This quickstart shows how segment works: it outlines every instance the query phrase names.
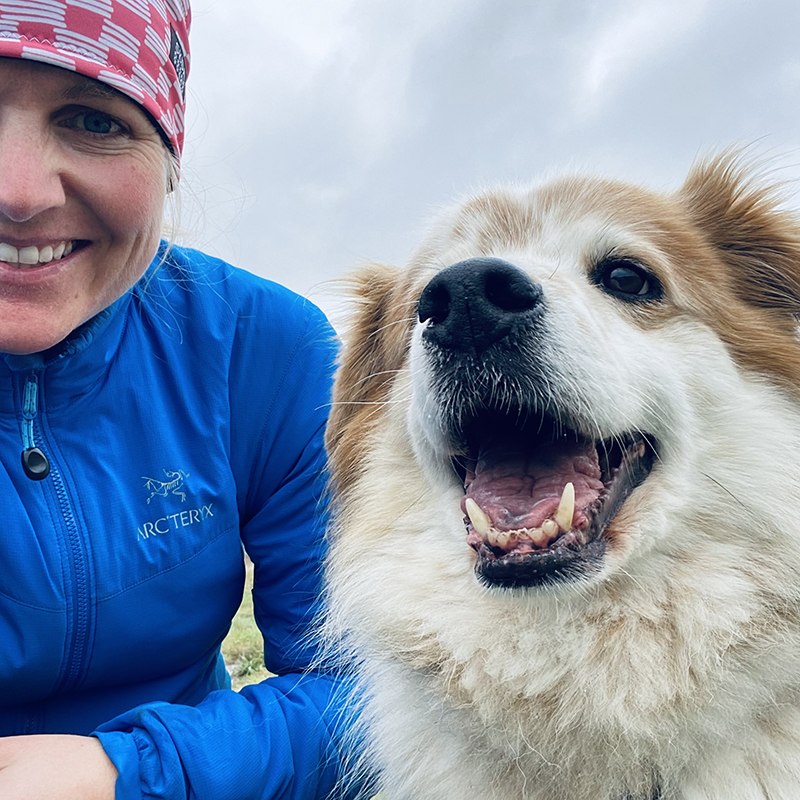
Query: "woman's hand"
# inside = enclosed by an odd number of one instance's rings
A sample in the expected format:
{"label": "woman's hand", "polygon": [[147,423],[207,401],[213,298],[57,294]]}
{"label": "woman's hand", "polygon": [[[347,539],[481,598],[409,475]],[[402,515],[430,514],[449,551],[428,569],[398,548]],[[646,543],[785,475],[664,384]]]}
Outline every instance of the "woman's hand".
{"label": "woman's hand", "polygon": [[0,797],[4,800],[114,800],[117,771],[97,739],[91,737],[68,735],[32,735],[0,738]]}

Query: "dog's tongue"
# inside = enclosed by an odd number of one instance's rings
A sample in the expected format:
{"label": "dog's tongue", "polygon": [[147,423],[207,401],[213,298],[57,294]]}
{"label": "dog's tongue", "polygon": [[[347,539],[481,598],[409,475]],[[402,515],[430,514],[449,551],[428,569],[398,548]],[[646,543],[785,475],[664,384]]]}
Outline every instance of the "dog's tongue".
{"label": "dog's tongue", "polygon": [[583,511],[597,499],[603,487],[597,451],[593,443],[561,439],[533,451],[522,442],[502,441],[482,450],[479,454],[473,480],[467,482],[465,499],[471,497],[488,516],[496,529],[504,531],[539,528],[543,522],[555,513],[565,485],[570,481],[575,487],[575,514],[572,525],[580,527],[587,518]]}

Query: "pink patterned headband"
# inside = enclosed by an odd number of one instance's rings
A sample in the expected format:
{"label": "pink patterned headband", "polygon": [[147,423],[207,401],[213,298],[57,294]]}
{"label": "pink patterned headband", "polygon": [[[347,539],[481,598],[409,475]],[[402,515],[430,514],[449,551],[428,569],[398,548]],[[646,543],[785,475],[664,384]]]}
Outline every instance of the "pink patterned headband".
{"label": "pink patterned headband", "polygon": [[184,133],[185,85],[189,69],[188,36],[191,18],[189,0],[0,0],[0,56],[28,59],[68,69],[110,85],[143,106],[158,123],[177,156],[182,152]]}

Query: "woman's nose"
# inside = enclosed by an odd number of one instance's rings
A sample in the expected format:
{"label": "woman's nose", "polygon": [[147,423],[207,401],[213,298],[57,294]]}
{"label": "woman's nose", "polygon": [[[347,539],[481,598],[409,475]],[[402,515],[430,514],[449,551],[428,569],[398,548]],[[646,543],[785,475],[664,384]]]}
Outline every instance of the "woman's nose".
{"label": "woman's nose", "polygon": [[25,113],[0,113],[0,221],[4,218],[16,222],[26,222],[48,209],[63,206],[66,199],[57,152],[57,145],[48,134],[47,128]]}

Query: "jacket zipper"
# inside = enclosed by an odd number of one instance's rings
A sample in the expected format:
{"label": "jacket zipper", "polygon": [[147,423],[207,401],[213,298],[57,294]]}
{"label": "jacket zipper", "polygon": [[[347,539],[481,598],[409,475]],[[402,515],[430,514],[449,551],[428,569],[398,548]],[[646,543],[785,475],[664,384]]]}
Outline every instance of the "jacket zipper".
{"label": "jacket zipper", "polygon": [[72,615],[71,638],[68,649],[68,658],[62,673],[62,680],[59,685],[59,690],[68,690],[77,685],[83,674],[88,649],[91,606],[91,596],[85,552],[76,520],[70,505],[67,491],[60,472],[54,466],[51,471],[54,486],[65,525],[69,544],[72,585]]}
{"label": "jacket zipper", "polygon": [[77,521],[71,507],[65,483],[59,471],[37,444],[36,427],[39,410],[39,380],[36,372],[31,372],[27,377],[23,393],[23,415],[22,434],[24,451],[22,455],[23,467],[29,478],[38,481],[50,476],[64,524],[68,546],[71,584],[72,610],[67,609],[68,634],[69,640],[58,690],[66,690],[76,685],[82,677],[88,649],[91,609],[91,594],[87,560]]}
{"label": "jacket zipper", "polygon": [[50,474],[50,463],[43,451],[36,445],[34,429],[34,424],[38,411],[38,375],[33,371],[27,378],[23,394],[23,416],[22,429],[23,451],[21,457],[23,469],[27,477],[37,481],[42,480]]}

